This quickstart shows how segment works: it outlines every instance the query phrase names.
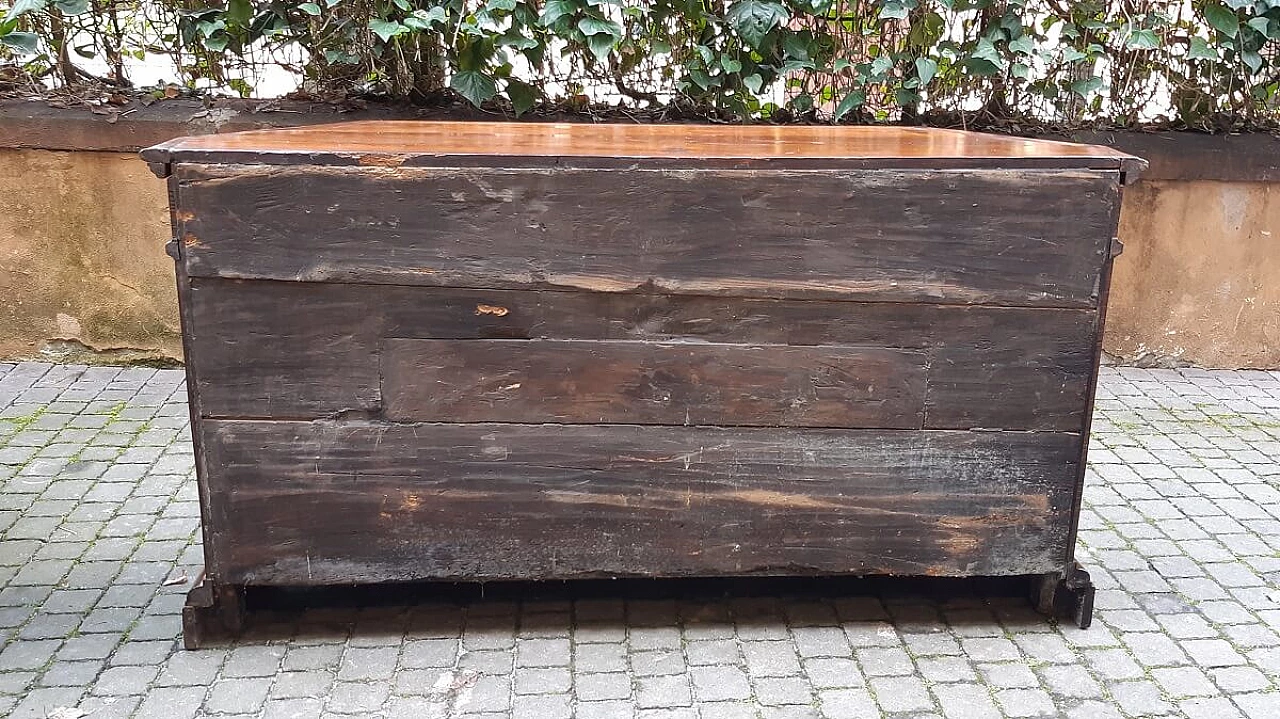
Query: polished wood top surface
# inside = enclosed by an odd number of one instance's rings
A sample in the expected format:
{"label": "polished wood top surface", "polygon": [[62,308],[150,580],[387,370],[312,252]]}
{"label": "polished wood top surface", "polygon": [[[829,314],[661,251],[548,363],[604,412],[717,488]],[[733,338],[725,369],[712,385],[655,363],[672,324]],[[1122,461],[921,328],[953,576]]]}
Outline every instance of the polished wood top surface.
{"label": "polished wood top surface", "polygon": [[558,164],[554,160],[596,160],[611,166],[650,162],[664,165],[695,166],[868,167],[1073,167],[1118,168],[1143,161],[1107,147],[933,128],[844,126],[688,125],[394,121],[367,121],[338,124],[251,131],[180,138],[142,151],[147,161],[242,162],[267,164],[464,165],[506,165],[513,158],[522,158],[521,166]]}

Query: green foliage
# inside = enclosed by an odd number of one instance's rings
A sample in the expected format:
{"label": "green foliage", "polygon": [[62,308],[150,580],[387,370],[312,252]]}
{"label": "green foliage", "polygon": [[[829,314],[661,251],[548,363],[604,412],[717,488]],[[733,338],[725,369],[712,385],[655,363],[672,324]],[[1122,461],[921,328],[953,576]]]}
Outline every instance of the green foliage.
{"label": "green foliage", "polygon": [[[692,109],[748,119],[862,122],[957,118],[988,124],[1025,122],[1130,126],[1164,119],[1194,127],[1276,126],[1280,0],[1141,0],[1119,3],[1112,0],[638,0],[231,0],[207,7],[188,0],[162,0],[170,25],[160,27],[161,45],[181,60],[186,82],[201,80],[251,93],[252,70],[269,52],[293,50],[306,88],[325,94],[371,93],[425,102],[451,91],[474,105],[522,115],[542,101],[578,109],[589,98]],[[0,43],[19,56],[65,57],[67,41],[52,34],[55,19],[98,15],[123,4],[82,0],[15,0],[0,24]],[[130,43],[118,37],[112,44],[118,53]]]}

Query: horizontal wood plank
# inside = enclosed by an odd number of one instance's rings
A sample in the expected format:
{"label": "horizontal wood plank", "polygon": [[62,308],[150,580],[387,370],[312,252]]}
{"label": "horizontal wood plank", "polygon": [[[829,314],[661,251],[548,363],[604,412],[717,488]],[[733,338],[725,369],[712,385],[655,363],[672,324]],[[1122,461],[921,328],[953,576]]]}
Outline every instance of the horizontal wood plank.
{"label": "horizontal wood plank", "polygon": [[944,429],[990,428],[1080,431],[1096,333],[1096,311],[750,299],[687,296],[344,285],[193,278],[188,300],[191,317],[189,359],[206,417],[312,418],[351,413],[375,416],[382,411],[380,351],[387,338],[682,341],[894,348],[924,352],[928,360],[924,427]]}
{"label": "horizontal wood plank", "polygon": [[1054,572],[1064,564],[1079,434],[990,432],[830,430],[585,425],[401,424],[361,421],[276,422],[208,420],[200,423],[207,465],[217,468],[219,480],[209,484],[211,570],[224,582],[279,585],[464,578],[475,579],[839,573],[856,574],[997,575]]}
{"label": "horizontal wood plank", "polygon": [[280,167],[181,164],[178,224],[187,270],[190,276],[517,289],[555,288],[608,292],[646,291],[726,296],[1095,308],[1099,279],[1119,209],[1119,172],[1086,170],[880,171],[841,172]]}
{"label": "horizontal wood plank", "polygon": [[922,428],[924,407],[926,356],[920,351],[857,347],[669,343],[632,341],[568,340],[464,340],[390,339],[383,346],[382,373],[383,416],[392,421],[460,422],[587,423],[800,427]]}

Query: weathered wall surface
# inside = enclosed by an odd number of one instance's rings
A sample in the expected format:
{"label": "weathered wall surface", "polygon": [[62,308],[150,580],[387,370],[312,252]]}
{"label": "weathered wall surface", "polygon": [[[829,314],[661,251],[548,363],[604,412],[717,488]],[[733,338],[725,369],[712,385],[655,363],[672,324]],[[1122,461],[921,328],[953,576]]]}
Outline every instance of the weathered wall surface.
{"label": "weathered wall surface", "polygon": [[0,358],[39,358],[104,361],[174,360],[180,358],[181,348],[173,264],[162,248],[169,237],[166,188],[133,153],[77,152],[0,149],[0,197],[4,197],[0,225]]}
{"label": "weathered wall surface", "polygon": [[1126,252],[1116,260],[1104,348],[1121,362],[1167,366],[1182,363],[1221,368],[1280,368],[1280,184],[1268,182],[1231,182],[1215,180],[1171,180],[1149,179],[1125,189],[1120,231]]}
{"label": "weathered wall surface", "polygon": [[[100,361],[180,359],[181,348],[172,263],[162,249],[169,236],[165,188],[136,156],[136,149],[184,134],[356,119],[431,117],[416,111],[376,108],[335,116],[335,109],[301,104],[286,113],[267,112],[252,101],[221,101],[212,111],[192,101],[160,102],[115,122],[88,113],[49,108],[41,103],[0,103],[0,280],[0,359],[45,357]],[[1180,133],[1089,133],[1071,139],[1114,146],[1152,161],[1142,180],[1126,189],[1120,233],[1127,249],[1115,265],[1105,348],[1117,361],[1156,366],[1194,365],[1225,368],[1280,368],[1280,140],[1263,135],[1203,136]]]}

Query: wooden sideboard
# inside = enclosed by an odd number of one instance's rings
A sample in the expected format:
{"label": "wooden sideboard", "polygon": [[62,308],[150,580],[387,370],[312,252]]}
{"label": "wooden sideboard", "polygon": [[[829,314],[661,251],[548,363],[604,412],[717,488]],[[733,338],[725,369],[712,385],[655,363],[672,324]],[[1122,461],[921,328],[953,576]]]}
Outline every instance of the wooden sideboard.
{"label": "wooden sideboard", "polygon": [[895,575],[1031,577],[1041,609],[1089,621],[1093,589],[1072,556],[1121,190],[1143,161],[1106,148],[946,130],[907,128],[377,122],[183,138],[142,152],[169,183],[207,572],[189,598],[184,627],[191,646],[211,622],[237,630],[245,586],[640,576]]}

